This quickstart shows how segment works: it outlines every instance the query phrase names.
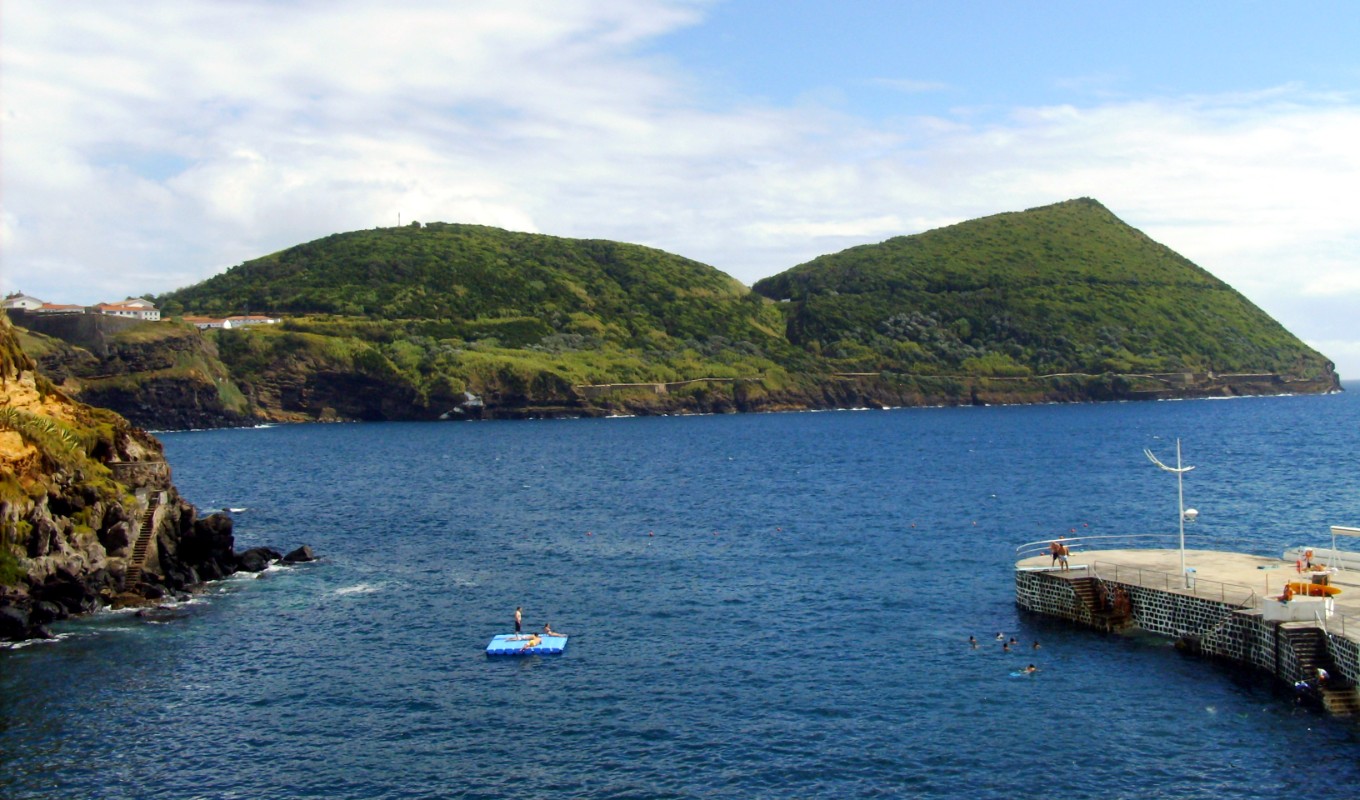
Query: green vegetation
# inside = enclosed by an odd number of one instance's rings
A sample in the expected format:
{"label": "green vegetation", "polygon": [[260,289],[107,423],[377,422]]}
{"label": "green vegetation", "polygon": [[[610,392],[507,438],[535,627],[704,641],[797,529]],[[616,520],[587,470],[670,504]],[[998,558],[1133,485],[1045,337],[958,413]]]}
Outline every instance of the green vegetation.
{"label": "green vegetation", "polygon": [[780,344],[782,323],[776,311],[735,280],[707,265],[650,248],[608,241],[568,239],[471,225],[435,224],[337,234],[243,264],[198,285],[158,298],[158,302],[179,302],[187,312],[224,315],[254,310],[297,315],[325,314],[385,321],[418,320],[446,323],[423,332],[439,338],[498,338],[520,348],[551,334],[594,336],[616,345],[644,347],[659,342],[720,336],[759,347]]}
{"label": "green vegetation", "polygon": [[667,382],[703,377],[759,378],[803,358],[783,337],[784,321],[776,306],[710,266],[654,249],[612,242],[566,239],[476,226],[437,224],[339,234],[246,263],[201,284],[157,299],[195,313],[224,315],[252,310],[288,315],[284,324],[214,332],[221,358],[242,385],[271,383],[303,371],[342,372],[405,388],[421,406],[468,390],[564,401],[574,385],[621,382]]}
{"label": "green vegetation", "polygon": [[[444,222],[337,234],[240,265],[200,284],[157,298],[161,306],[209,316],[260,312],[283,316],[283,324],[209,333],[231,375],[209,374],[228,408],[269,406],[283,417],[422,418],[451,408],[469,391],[505,409],[581,404],[581,385],[675,383],[701,378],[731,379],[731,383],[674,387],[665,397],[691,408],[722,406],[718,399],[794,407],[853,400],[841,380],[854,377],[856,393],[885,390],[892,403],[926,397],[967,403],[987,397],[1106,397],[1172,385],[1170,379],[1148,386],[1137,375],[1156,373],[1271,373],[1328,384],[1331,365],[1221,281],[1117,219],[1094,200],[1084,199],[988,218],[827,255],[760,282],[752,292],[713,267],[654,249],[615,242],[569,239]],[[608,398],[661,408],[656,391],[618,389]],[[879,389],[866,388],[864,374],[880,377]],[[203,369],[181,361],[157,369]]]}
{"label": "green vegetation", "polygon": [[1016,213],[1002,214],[824,256],[757,283],[755,291],[783,302],[791,341],[826,355],[838,369],[999,376],[1064,373],[1269,372],[1316,378],[1329,370],[1328,362],[1226,284],[1122,222],[1094,200],[1082,199]]}

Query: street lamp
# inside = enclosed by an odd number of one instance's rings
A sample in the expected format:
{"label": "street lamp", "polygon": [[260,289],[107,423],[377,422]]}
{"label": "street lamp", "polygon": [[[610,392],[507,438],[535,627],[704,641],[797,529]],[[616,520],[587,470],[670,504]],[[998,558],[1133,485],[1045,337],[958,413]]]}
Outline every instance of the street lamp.
{"label": "street lamp", "polygon": [[1185,563],[1185,548],[1184,527],[1187,519],[1193,522],[1198,515],[1197,511],[1193,509],[1185,510],[1183,492],[1183,474],[1194,469],[1193,466],[1182,466],[1180,441],[1178,437],[1176,441],[1176,467],[1170,467],[1160,461],[1149,449],[1145,448],[1144,453],[1156,466],[1165,471],[1175,473],[1177,477],[1178,489],[1178,512],[1180,543],[1180,566],[1183,579],[1189,587],[1188,576]]}

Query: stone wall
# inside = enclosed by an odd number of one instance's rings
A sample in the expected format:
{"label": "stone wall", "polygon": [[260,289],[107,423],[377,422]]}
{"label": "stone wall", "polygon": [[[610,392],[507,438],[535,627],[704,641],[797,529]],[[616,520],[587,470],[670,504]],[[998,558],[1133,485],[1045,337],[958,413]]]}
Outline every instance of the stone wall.
{"label": "stone wall", "polygon": [[43,314],[25,312],[11,315],[12,320],[19,326],[84,347],[102,358],[108,355],[107,338],[123,330],[142,324],[143,320],[99,314]]}
{"label": "stone wall", "polygon": [[[1266,672],[1289,684],[1314,677],[1302,673],[1297,656],[1281,623],[1266,622],[1258,610],[1241,608],[1237,604],[1105,579],[1105,586],[1121,588],[1128,593],[1131,601],[1133,626],[1149,632],[1183,640],[1199,653],[1228,660]],[[1105,621],[1088,608],[1074,590],[1072,581],[1046,572],[1017,570],[1015,575],[1017,605],[1026,610],[1095,627],[1104,627]],[[1336,633],[1328,633],[1326,637],[1328,653],[1343,676],[1350,681],[1360,683],[1360,644]]]}

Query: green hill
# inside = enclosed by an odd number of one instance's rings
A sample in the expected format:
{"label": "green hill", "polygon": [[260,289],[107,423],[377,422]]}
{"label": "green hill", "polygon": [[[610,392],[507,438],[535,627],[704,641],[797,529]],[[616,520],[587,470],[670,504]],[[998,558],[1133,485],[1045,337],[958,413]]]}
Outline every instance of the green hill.
{"label": "green hill", "polygon": [[754,291],[783,302],[790,341],[823,354],[842,369],[1008,376],[1061,373],[1270,372],[1295,378],[1318,378],[1330,373],[1331,365],[1231,287],[1119,219],[1093,199],[1080,199],[1015,213],[1005,213],[824,256],[757,283]]}
{"label": "green hill", "polygon": [[157,298],[167,315],[266,313],[284,318],[281,324],[207,333],[229,375],[251,413],[271,419],[426,419],[459,415],[530,416],[624,413],[673,413],[949,403],[993,403],[1332,390],[1338,385],[1330,364],[1224,283],[1120,221],[1093,200],[1077,200],[1017,213],[1003,214],[827,255],[757,283],[754,292],[714,267],[640,245],[519,233],[481,226],[438,223],[336,234],[242,264],[202,283]]}
{"label": "green hill", "polygon": [[252,310],[294,314],[326,314],[387,320],[443,320],[456,323],[448,330],[471,340],[493,330],[501,341],[524,347],[552,334],[595,337],[624,346],[666,345],[665,339],[706,339],[717,336],[762,346],[782,344],[782,324],[777,313],[738,281],[707,265],[649,247],[600,240],[578,240],[463,224],[415,223],[409,226],[337,234],[241,264],[223,274],[162,298],[195,313],[229,314]]}
{"label": "green hill", "polygon": [[[804,357],[784,336],[784,320],[775,305],[720,271],[690,259],[638,245],[511,232],[482,226],[435,223],[337,234],[242,264],[203,283],[157,298],[167,312],[218,315],[264,312],[285,316],[281,326],[215,334],[222,359],[253,401],[285,418],[347,417],[376,418],[440,416],[471,394],[526,413],[569,413],[582,399],[573,387],[623,383],[654,384],[709,378],[777,386]],[[657,396],[656,388],[644,385],[631,392],[641,399]],[[707,385],[697,385],[680,394],[707,392]]]}

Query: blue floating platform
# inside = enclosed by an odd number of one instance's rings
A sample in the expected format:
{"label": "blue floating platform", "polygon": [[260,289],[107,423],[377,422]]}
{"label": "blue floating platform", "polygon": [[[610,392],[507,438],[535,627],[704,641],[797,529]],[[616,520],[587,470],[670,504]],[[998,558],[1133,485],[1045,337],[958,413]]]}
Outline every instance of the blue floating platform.
{"label": "blue floating platform", "polygon": [[526,647],[531,637],[531,634],[500,634],[493,637],[486,649],[487,656],[518,656],[560,654],[564,652],[568,640],[568,636],[560,636],[540,635],[541,642],[535,647]]}

